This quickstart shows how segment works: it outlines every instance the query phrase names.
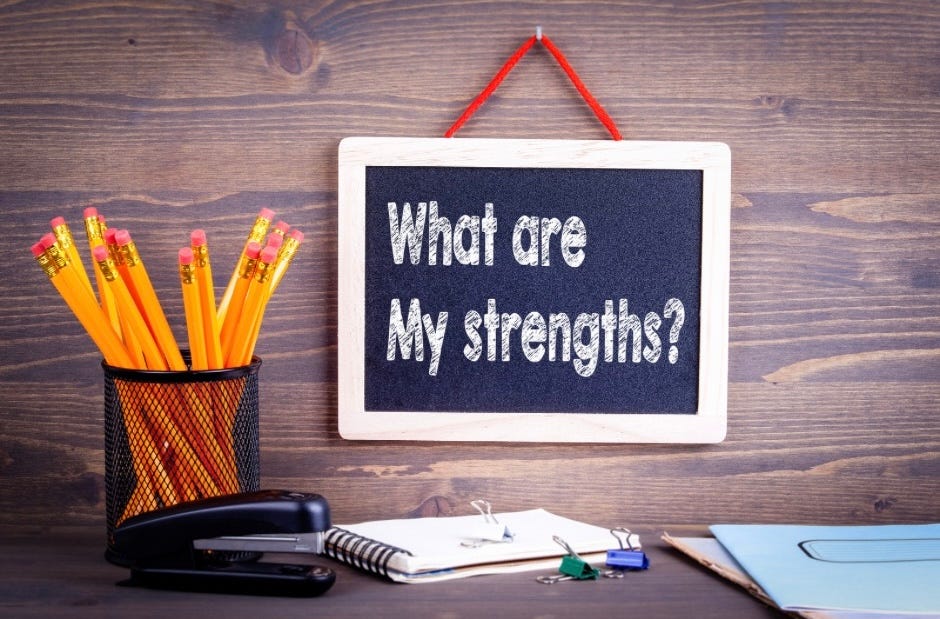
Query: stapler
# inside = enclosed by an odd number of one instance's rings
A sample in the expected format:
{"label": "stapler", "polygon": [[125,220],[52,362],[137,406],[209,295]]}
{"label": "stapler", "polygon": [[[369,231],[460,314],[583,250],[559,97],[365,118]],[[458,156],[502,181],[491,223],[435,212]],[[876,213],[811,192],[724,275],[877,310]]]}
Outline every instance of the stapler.
{"label": "stapler", "polygon": [[106,557],[111,562],[131,569],[131,578],[121,584],[167,589],[308,597],[322,594],[333,585],[336,576],[331,569],[315,565],[272,563],[262,561],[262,553],[306,553],[319,554],[322,550],[322,538],[331,524],[328,504],[322,496],[281,490],[263,490],[192,501],[138,515],[126,520],[114,529]]}

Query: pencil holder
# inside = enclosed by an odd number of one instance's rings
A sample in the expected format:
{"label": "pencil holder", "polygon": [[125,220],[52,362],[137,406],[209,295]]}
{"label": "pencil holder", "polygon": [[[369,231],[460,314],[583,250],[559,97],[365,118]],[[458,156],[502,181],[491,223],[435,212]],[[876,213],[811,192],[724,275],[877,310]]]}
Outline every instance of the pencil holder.
{"label": "pencil holder", "polygon": [[135,515],[190,500],[260,489],[258,376],[261,360],[255,356],[250,365],[230,369],[199,371],[154,371],[123,369],[103,364],[105,391],[105,476],[108,546],[112,546],[112,531],[124,520]]}

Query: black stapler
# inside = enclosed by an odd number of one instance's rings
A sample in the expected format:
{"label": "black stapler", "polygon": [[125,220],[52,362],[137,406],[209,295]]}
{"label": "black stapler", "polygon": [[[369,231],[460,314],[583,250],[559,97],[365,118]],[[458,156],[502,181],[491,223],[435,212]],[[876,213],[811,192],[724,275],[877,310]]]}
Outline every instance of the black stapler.
{"label": "black stapler", "polygon": [[317,554],[322,551],[322,539],[330,524],[329,505],[321,495],[275,490],[263,490],[193,501],[138,515],[126,520],[114,529],[106,558],[113,563],[131,568],[131,578],[123,584],[166,589],[307,597],[320,595],[331,587],[335,580],[333,571],[322,566],[263,562],[259,560],[264,552],[296,552]]}

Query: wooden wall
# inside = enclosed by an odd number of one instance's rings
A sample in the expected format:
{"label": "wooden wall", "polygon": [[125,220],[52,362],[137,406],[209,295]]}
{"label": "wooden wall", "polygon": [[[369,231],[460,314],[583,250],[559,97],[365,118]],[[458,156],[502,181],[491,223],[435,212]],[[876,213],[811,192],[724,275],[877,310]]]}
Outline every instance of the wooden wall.
{"label": "wooden wall", "polygon": [[[0,235],[7,257],[0,269],[0,524],[9,531],[104,523],[103,391],[99,355],[30,257],[29,247],[59,214],[80,231],[82,208],[93,203],[113,222],[132,231],[179,339],[185,338],[175,259],[191,228],[204,227],[209,235],[219,289],[223,286],[258,208],[268,205],[307,235],[307,242],[270,306],[260,340],[263,486],[317,491],[329,498],[337,522],[397,516],[470,513],[469,500],[485,497],[500,511],[541,506],[600,524],[666,527],[720,521],[855,523],[910,522],[940,519],[940,4],[928,0],[905,2],[460,2],[408,2],[9,2],[0,4]],[[721,140],[731,147],[733,165],[729,427],[726,441],[712,446],[562,445],[348,442],[336,432],[337,254],[336,164],[338,140],[349,135],[439,137],[538,23],[561,49],[629,140]],[[608,138],[546,51],[535,48],[458,137]]]}

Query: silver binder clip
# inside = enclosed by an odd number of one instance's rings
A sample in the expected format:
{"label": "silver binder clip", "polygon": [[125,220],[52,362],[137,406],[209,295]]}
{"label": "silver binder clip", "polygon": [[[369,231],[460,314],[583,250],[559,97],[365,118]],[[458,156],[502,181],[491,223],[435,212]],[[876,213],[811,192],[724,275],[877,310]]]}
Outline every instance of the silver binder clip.
{"label": "silver binder clip", "polygon": [[460,545],[470,548],[475,548],[490,543],[509,543],[513,541],[514,535],[507,526],[501,524],[493,514],[491,504],[483,499],[471,501],[471,505],[483,516],[483,521],[475,521],[472,527],[467,533],[466,538]]}

